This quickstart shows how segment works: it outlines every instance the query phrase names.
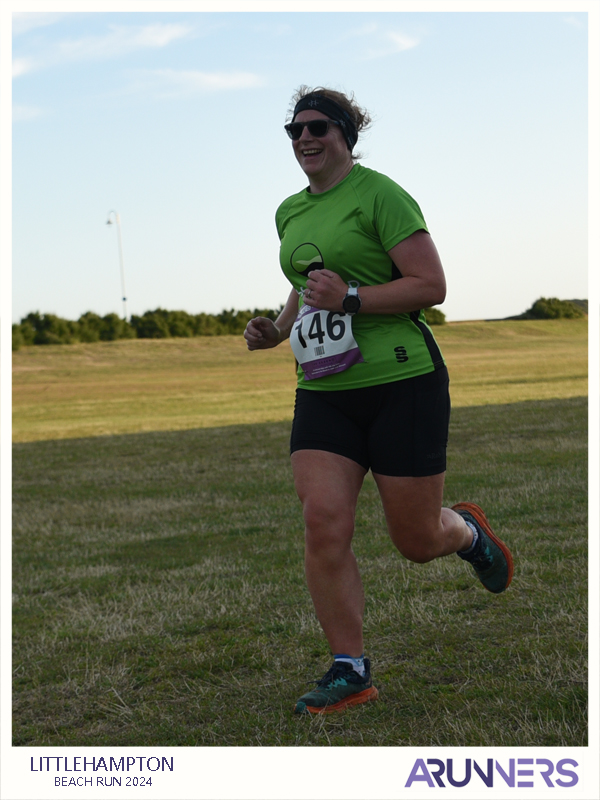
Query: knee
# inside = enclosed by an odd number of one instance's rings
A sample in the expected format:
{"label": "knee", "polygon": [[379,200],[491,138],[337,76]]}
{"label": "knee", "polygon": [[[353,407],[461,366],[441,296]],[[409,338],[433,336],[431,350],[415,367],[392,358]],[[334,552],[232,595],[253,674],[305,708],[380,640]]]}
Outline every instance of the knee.
{"label": "knee", "polygon": [[313,534],[320,537],[326,534],[332,535],[336,531],[346,531],[353,528],[354,524],[354,516],[346,509],[337,507],[329,503],[325,500],[311,498],[303,501],[303,514],[306,530],[308,535]]}
{"label": "knee", "polygon": [[421,531],[417,534],[413,535],[406,534],[398,536],[392,535],[392,539],[396,547],[405,558],[415,563],[423,564],[431,561],[438,557],[440,553],[439,543],[436,536],[430,535],[425,531]]}
{"label": "knee", "polygon": [[321,559],[335,560],[343,554],[350,547],[354,529],[354,520],[352,515],[340,509],[336,511],[328,506],[315,503],[305,503],[304,508],[305,534],[305,543],[307,555]]}
{"label": "knee", "polygon": [[398,549],[404,557],[413,562],[421,564],[427,563],[435,559],[437,555],[434,551],[429,548],[419,545],[416,546],[410,545]]}

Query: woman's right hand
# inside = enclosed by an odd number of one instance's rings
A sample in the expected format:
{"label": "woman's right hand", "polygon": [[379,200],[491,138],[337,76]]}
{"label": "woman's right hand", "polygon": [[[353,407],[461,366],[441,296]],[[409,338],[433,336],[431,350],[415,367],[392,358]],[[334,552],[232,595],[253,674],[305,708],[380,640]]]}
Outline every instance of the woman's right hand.
{"label": "woman's right hand", "polygon": [[264,317],[256,317],[249,321],[244,332],[244,337],[246,341],[247,347],[249,351],[273,348],[279,344],[281,340],[281,333],[279,329],[272,320]]}

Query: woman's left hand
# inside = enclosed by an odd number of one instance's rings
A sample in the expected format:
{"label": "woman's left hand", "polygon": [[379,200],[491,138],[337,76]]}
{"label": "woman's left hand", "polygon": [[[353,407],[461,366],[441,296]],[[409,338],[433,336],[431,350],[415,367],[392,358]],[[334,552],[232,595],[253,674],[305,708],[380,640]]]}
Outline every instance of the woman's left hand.
{"label": "woman's left hand", "polygon": [[341,313],[343,313],[343,309],[342,302],[348,290],[348,286],[338,274],[328,269],[312,270],[308,276],[307,287],[304,293],[303,299],[305,304],[319,309]]}

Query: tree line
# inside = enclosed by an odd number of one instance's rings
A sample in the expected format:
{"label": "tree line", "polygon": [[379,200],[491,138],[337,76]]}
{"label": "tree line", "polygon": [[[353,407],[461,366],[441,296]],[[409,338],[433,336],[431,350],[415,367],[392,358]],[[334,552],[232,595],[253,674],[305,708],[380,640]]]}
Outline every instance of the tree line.
{"label": "tree line", "polygon": [[[259,315],[275,320],[281,311],[282,307],[277,309],[225,310],[218,314],[201,313],[194,315],[184,311],[170,311],[160,308],[146,312],[142,315],[132,315],[129,321],[120,318],[115,312],[102,316],[90,311],[82,315],[75,321],[65,319],[53,314],[30,313],[12,326],[12,349],[17,351],[20,347],[34,345],[86,343],[124,339],[153,339],[162,338],[231,335],[241,335],[250,319]],[[438,309],[427,309],[426,313],[429,324],[443,324],[446,316]]]}
{"label": "tree line", "polygon": [[[259,309],[238,311],[224,309],[219,315],[201,313],[194,315],[184,311],[170,311],[160,308],[146,312],[142,315],[132,315],[130,321],[120,318],[115,312],[102,316],[90,311],[82,315],[75,321],[64,319],[54,314],[30,313],[12,326],[12,350],[31,345],[85,343],[137,338],[142,339],[228,335],[241,335],[250,319],[257,316],[263,316],[275,320],[281,311],[282,307],[275,310]],[[562,301],[555,298],[539,298],[525,314],[508,319],[529,319],[574,318],[585,316],[587,312],[587,301]],[[442,325],[447,321],[444,314],[439,308],[428,308],[424,310],[428,325]]]}
{"label": "tree line", "polygon": [[588,300],[560,300],[556,298],[546,298],[542,297],[535,301],[531,307],[522,314],[508,319],[524,320],[545,319],[572,319],[581,318],[587,316],[588,308]]}
{"label": "tree line", "polygon": [[102,316],[90,311],[82,315],[75,321],[64,319],[54,314],[30,313],[12,326],[13,350],[30,345],[87,343],[102,341],[114,341],[119,339],[212,336],[243,333],[247,323],[253,316],[264,316],[274,320],[282,310],[258,309],[242,311],[224,310],[217,315],[202,313],[194,315],[184,311],[172,311],[159,308],[140,315],[132,315],[129,321],[120,318],[115,312]]}

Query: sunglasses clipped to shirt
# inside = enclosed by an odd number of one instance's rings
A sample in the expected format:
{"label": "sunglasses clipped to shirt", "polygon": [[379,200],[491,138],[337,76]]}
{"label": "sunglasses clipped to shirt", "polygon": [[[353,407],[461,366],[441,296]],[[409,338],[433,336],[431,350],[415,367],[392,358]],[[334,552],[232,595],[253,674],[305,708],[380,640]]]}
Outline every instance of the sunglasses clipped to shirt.
{"label": "sunglasses clipped to shirt", "polygon": [[340,126],[340,122],[328,119],[317,119],[306,122],[294,122],[286,124],[284,127],[289,137],[294,141],[299,140],[302,135],[304,127],[308,127],[310,135],[317,138],[322,138],[327,135],[330,123],[331,124]]}

